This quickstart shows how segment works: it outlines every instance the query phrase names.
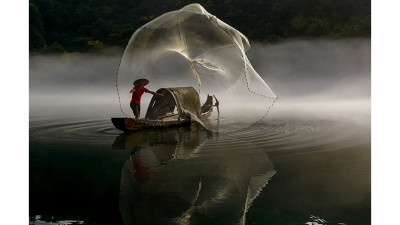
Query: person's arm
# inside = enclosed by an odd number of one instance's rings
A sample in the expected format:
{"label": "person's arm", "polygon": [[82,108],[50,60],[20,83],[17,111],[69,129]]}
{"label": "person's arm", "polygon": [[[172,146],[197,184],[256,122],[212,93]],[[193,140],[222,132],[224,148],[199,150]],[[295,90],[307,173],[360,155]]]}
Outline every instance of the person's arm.
{"label": "person's arm", "polygon": [[135,89],[133,89],[129,91],[131,92],[129,93],[133,93],[135,90]]}
{"label": "person's arm", "polygon": [[151,93],[151,94],[159,96],[165,96],[163,94],[159,94],[157,93],[146,89],[145,92]]}

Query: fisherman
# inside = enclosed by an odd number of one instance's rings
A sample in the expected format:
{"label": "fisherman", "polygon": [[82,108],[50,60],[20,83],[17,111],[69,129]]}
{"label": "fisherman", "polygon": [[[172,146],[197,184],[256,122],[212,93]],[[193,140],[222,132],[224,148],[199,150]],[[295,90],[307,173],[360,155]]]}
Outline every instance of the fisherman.
{"label": "fisherman", "polygon": [[132,98],[130,104],[131,109],[132,109],[135,116],[135,119],[139,119],[140,115],[140,104],[141,96],[142,96],[144,92],[150,93],[154,95],[161,96],[163,96],[163,94],[159,94],[155,92],[151,91],[144,87],[145,86],[149,83],[149,80],[143,78],[136,80],[133,84],[134,86],[132,90],[130,90],[130,93],[132,93]]}

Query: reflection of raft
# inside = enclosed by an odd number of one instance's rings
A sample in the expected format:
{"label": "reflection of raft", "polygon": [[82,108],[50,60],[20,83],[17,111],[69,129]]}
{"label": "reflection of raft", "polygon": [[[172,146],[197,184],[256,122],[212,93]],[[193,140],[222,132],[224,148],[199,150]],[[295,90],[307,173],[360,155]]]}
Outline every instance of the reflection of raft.
{"label": "reflection of raft", "polygon": [[[150,102],[145,118],[136,120],[131,118],[112,118],[111,120],[116,128],[125,131],[134,131],[158,128],[189,125],[194,121],[201,123],[201,120],[207,119],[212,114],[213,98],[209,94],[205,103],[200,107],[200,100],[198,92],[192,87],[179,87],[177,88],[162,88],[156,91],[157,93],[161,93],[165,96],[153,96]],[[218,107],[219,102],[216,98],[216,106]]]}

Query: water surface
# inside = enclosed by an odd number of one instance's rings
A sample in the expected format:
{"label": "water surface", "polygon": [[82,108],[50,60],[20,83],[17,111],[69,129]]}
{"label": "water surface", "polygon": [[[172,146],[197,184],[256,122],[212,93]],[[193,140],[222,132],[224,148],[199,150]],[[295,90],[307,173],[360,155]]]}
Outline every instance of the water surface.
{"label": "water surface", "polygon": [[88,119],[76,118],[53,119],[31,118],[30,127],[30,215],[33,222],[35,216],[40,215],[42,221],[70,220],[83,221],[87,224],[302,224],[315,221],[321,224],[370,224],[370,126],[368,113],[346,112],[332,114],[322,113],[298,113],[289,117],[283,106],[267,118],[245,129],[223,134],[209,132],[200,126],[162,129],[139,132],[123,132],[115,129],[108,118],[102,117]]}

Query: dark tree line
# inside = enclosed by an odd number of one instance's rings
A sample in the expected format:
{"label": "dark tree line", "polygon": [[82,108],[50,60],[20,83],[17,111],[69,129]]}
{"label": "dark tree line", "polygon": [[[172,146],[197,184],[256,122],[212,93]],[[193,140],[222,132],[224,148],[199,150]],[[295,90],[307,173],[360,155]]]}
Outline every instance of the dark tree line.
{"label": "dark tree line", "polygon": [[110,46],[125,46],[133,32],[141,26],[162,14],[169,11],[179,9],[188,4],[196,2],[201,4],[205,9],[244,34],[252,41],[266,42],[270,43],[289,38],[306,38],[327,37],[331,38],[354,37],[371,37],[371,0],[200,0],[196,1],[190,0],[44,0],[30,0],[29,7],[30,32],[29,41],[30,51],[53,52],[78,52],[95,50]]}

